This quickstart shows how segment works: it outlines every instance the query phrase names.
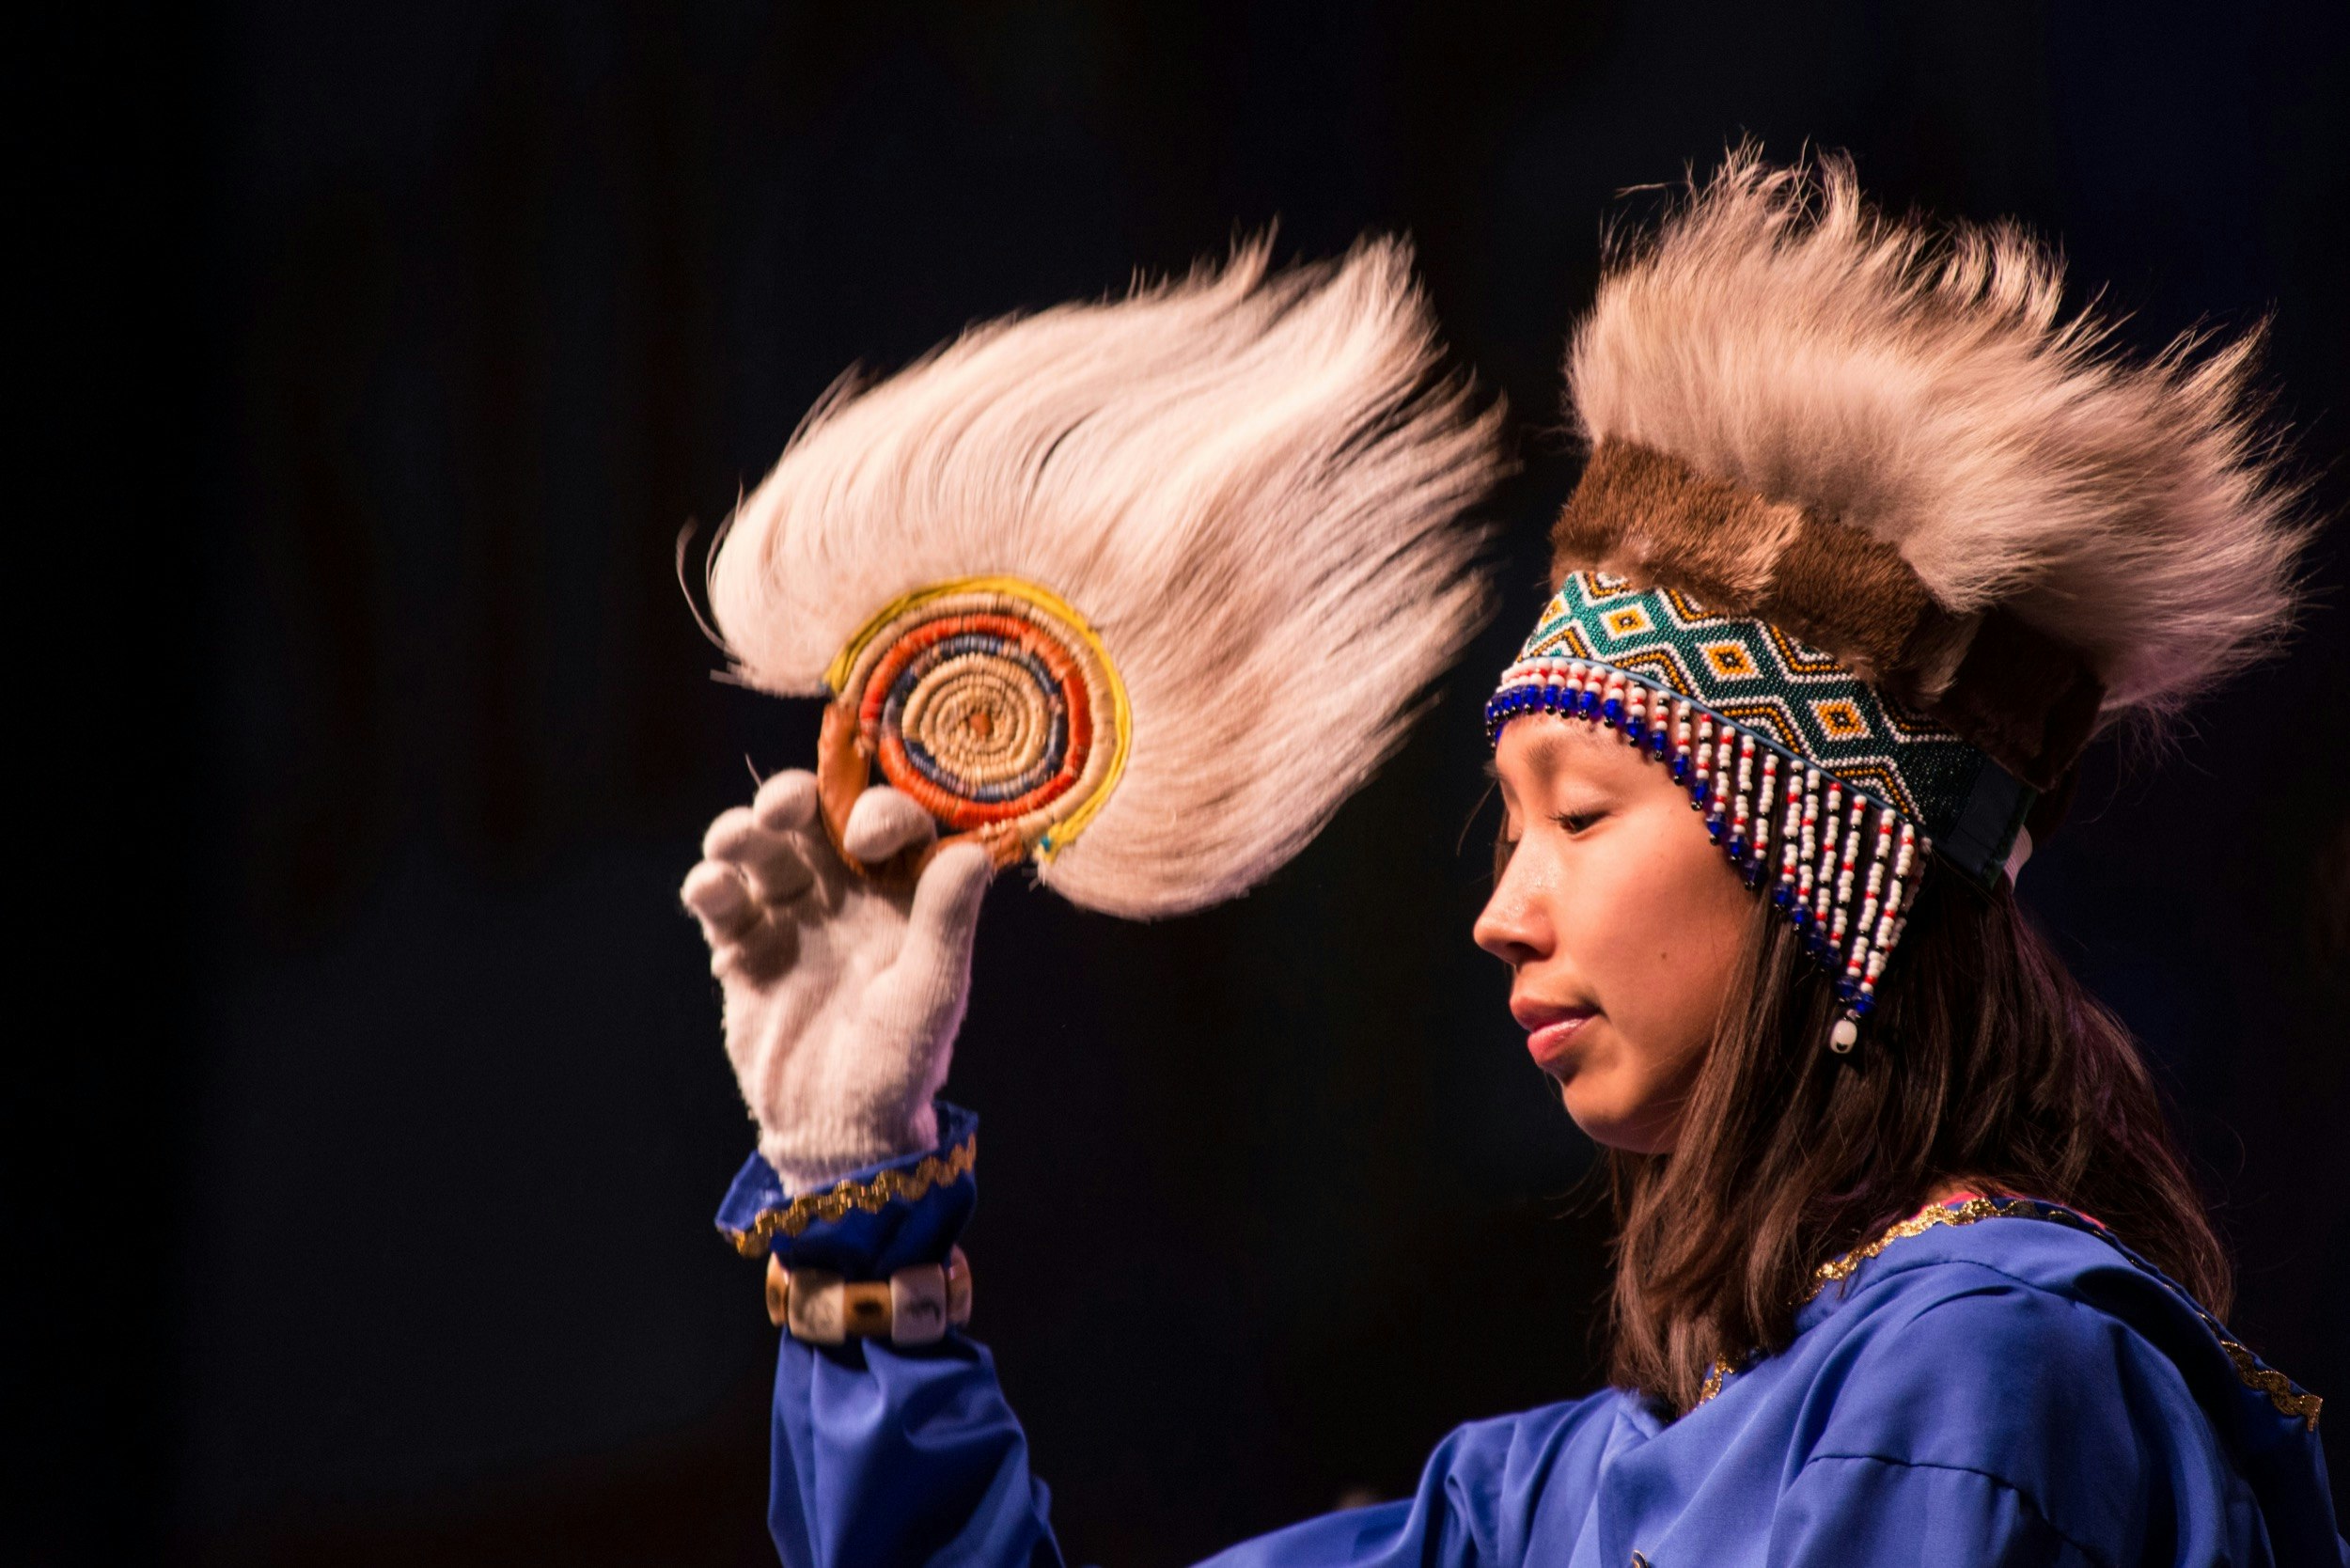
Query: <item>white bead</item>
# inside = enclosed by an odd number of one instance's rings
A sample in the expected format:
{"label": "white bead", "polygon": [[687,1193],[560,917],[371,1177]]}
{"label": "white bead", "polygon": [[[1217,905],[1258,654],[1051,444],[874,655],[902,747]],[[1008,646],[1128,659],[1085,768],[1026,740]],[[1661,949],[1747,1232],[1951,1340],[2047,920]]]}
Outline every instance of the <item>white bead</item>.
{"label": "white bead", "polygon": [[1857,1041],[1857,1026],[1852,1018],[1846,1017],[1837,1021],[1832,1029],[1830,1039],[1830,1049],[1838,1054],[1849,1054]]}
{"label": "white bead", "polygon": [[840,1344],[846,1338],[845,1298],[841,1276],[825,1271],[802,1268],[791,1272],[787,1326],[793,1337],[808,1343]]}
{"label": "white bead", "polygon": [[946,1334],[948,1300],[945,1267],[934,1263],[903,1268],[892,1275],[889,1281],[891,1307],[891,1341],[900,1344],[923,1344],[936,1341]]}

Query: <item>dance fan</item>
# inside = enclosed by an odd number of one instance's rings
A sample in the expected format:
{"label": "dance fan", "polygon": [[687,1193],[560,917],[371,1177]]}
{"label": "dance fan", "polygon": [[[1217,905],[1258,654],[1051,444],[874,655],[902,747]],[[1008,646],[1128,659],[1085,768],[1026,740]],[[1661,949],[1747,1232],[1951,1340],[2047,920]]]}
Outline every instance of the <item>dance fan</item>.
{"label": "dance fan", "polygon": [[[841,853],[848,810],[877,773],[956,836],[974,836],[1002,867],[1027,860],[1042,883],[1079,905],[1134,918],[1169,915],[1237,896],[1293,856],[1400,741],[1420,696],[1490,611],[1477,530],[1459,520],[1496,478],[1498,407],[1476,408],[1465,382],[1438,376],[1433,326],[1401,243],[1371,240],[1337,264],[1271,273],[1261,241],[1181,282],[980,326],[878,385],[838,388],[819,405],[723,533],[709,568],[710,604],[739,679],[759,690],[827,698],[817,772],[825,831]],[[864,873],[901,881],[919,868],[910,851]]]}

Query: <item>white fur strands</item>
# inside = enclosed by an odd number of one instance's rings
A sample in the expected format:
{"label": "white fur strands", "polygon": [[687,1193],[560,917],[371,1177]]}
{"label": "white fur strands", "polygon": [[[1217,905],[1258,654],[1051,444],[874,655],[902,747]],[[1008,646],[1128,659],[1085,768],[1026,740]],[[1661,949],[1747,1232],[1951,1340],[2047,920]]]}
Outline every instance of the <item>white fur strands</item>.
{"label": "white fur strands", "polygon": [[1491,612],[1480,531],[1461,520],[1497,478],[1499,406],[1478,408],[1463,381],[1437,381],[1434,332],[1402,243],[1369,240],[1340,263],[1272,274],[1263,241],[1242,245],[1228,265],[1114,300],[983,324],[892,378],[822,402],[733,518],[710,563],[712,611],[744,681],[775,694],[821,695],[827,665],[870,616],[901,594],[948,580],[1003,573],[1043,586],[1072,604],[1098,631],[1132,700],[1132,748],[1123,776],[1080,837],[1039,867],[1043,882],[1080,905],[1132,917],[1167,915],[1237,896],[1293,855],[1400,743],[1419,696]]}
{"label": "white fur strands", "polygon": [[1569,398],[1584,436],[1663,450],[1703,474],[1863,529],[1895,546],[1940,604],[1962,614],[1998,604],[2083,652],[2106,686],[2105,715],[2168,713],[2263,651],[2293,617],[2293,560],[2303,539],[2248,387],[2260,333],[2212,348],[2192,337],[2138,364],[2114,353],[2111,325],[2089,314],[2061,319],[2059,258],[2013,227],[1926,227],[1869,209],[1845,161],[1774,169],[1742,148],[1649,239],[1614,261],[1568,352]]}

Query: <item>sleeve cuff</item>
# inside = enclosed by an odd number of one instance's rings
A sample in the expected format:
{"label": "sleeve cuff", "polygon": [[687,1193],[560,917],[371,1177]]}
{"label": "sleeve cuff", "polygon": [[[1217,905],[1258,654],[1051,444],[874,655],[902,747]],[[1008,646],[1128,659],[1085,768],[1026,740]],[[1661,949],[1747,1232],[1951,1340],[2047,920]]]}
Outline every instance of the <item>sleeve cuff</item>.
{"label": "sleeve cuff", "polygon": [[944,1261],[967,1222],[976,1201],[976,1114],[943,1101],[935,1102],[940,1140],[935,1148],[854,1171],[822,1189],[787,1198],[776,1171],[754,1152],[737,1175],[715,1218],[719,1231],[746,1259],[774,1254],[789,1268],[819,1268],[854,1279],[878,1279],[907,1266]]}

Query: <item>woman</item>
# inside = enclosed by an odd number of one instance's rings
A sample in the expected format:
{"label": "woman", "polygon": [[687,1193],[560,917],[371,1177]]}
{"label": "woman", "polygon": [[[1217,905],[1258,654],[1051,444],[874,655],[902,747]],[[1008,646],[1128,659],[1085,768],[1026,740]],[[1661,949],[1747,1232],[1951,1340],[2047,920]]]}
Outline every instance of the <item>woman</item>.
{"label": "woman", "polygon": [[[1232,1549],[1226,1563],[2343,1563],[2309,1395],[2227,1334],[2228,1271],[2127,1033],[2068,976],[2018,914],[2012,879],[2060,813],[2081,747],[2105,724],[2172,711],[2256,651],[2289,618],[2295,534],[2243,412],[2248,345],[2123,366],[2090,323],[2059,321],[2055,263],[2008,231],[1930,233],[1869,212],[1842,165],[1775,172],[1742,155],[1609,274],[1570,352],[1569,393],[1592,458],[1555,532],[1557,595],[1486,709],[1506,821],[1477,940],[1510,968],[1512,1010],[1577,1125],[1605,1147],[1620,1223],[1611,1388],[1582,1400],[1461,1428],[1438,1447],[1413,1498],[1319,1518]],[[856,874],[931,838],[928,815],[876,789],[828,836],[813,775],[784,774],[716,824],[686,889],[727,987],[728,1043],[773,1158],[746,1166],[720,1222],[771,1266],[771,1305],[787,1334],[776,1385],[772,1530],[787,1562],[1058,1562],[1039,1486],[984,1349],[930,1323],[968,1317],[968,1278],[952,1238],[971,1202],[971,1117],[931,1102],[961,1010],[987,854],[967,842],[938,850],[910,896]]]}

